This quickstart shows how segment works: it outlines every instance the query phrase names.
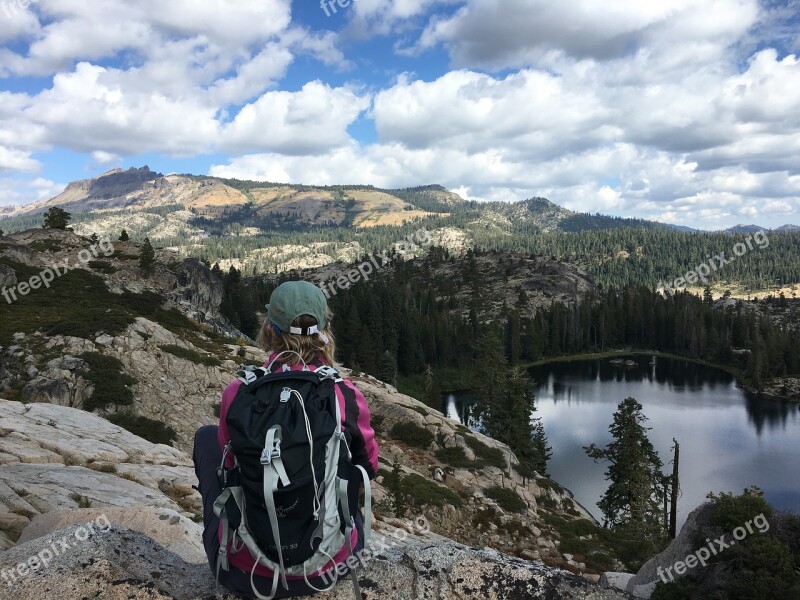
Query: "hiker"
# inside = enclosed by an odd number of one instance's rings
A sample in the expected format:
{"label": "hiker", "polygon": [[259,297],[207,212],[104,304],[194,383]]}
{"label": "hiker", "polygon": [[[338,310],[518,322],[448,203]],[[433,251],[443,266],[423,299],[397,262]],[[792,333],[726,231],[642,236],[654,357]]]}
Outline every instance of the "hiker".
{"label": "hiker", "polygon": [[[293,281],[282,284],[273,292],[256,342],[271,354],[262,368],[248,367],[222,393],[219,425],[202,426],[195,435],[193,458],[204,508],[204,544],[210,565],[220,585],[232,592],[250,598],[281,598],[310,595],[331,588],[336,576],[351,575],[357,598],[361,598],[356,575],[343,568],[346,559],[364,549],[371,522],[369,481],[377,474],[379,452],[366,400],[352,382],[340,378],[334,367],[335,344],[330,324],[331,316],[323,291],[307,281]],[[363,519],[359,509],[359,491],[363,484],[365,511]],[[341,421],[341,431],[337,437],[336,419]]]}

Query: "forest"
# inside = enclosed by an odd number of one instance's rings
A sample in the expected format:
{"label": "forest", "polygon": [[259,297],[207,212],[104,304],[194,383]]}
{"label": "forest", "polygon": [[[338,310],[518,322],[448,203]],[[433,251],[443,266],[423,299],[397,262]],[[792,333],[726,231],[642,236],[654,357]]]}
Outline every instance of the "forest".
{"label": "forest", "polygon": [[[556,302],[531,314],[525,292],[520,290],[515,305],[506,306],[494,316],[487,306],[496,280],[488,281],[471,266],[471,258],[480,254],[471,250],[465,260],[455,259],[441,249],[432,249],[426,257],[395,262],[378,277],[356,284],[330,298],[339,359],[347,366],[365,371],[387,381],[423,373],[427,368],[472,370],[480,360],[479,340],[490,331],[501,341],[504,357],[511,366],[553,357],[622,349],[666,352],[727,366],[756,388],[772,377],[800,375],[800,326],[800,302],[780,296],[758,302],[728,301],[718,307],[707,288],[704,298],[685,292],[669,296],[642,285],[601,287],[569,304]],[[266,303],[272,288],[293,275],[283,274],[274,279],[256,278],[243,279],[235,269],[226,274],[218,273],[225,281],[224,311],[250,335],[256,321],[252,313]],[[452,278],[433,277],[431,269],[444,263],[452,270]],[[470,291],[468,307],[455,296],[466,285]]]}

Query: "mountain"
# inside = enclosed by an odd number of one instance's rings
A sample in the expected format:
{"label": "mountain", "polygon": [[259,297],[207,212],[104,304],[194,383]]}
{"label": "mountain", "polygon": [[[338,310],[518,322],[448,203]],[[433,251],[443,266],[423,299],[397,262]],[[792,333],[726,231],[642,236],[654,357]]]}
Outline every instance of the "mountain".
{"label": "mountain", "polygon": [[467,201],[442,186],[432,185],[400,189],[381,189],[370,186],[314,186],[267,183],[191,175],[164,175],[144,167],[125,170],[114,169],[95,178],[73,182],[62,193],[51,199],[4,210],[4,216],[23,218],[39,214],[51,207],[58,206],[78,216],[78,222],[100,234],[134,215],[133,228],[140,227],[147,235],[156,228],[155,238],[166,237],[157,229],[170,217],[185,224],[183,228],[199,236],[206,229],[210,235],[220,235],[244,228],[254,235],[288,227],[297,230],[324,227],[352,227],[364,229],[382,226],[396,226],[432,218],[444,219],[458,215],[469,216],[468,223],[506,230],[522,226],[542,231],[559,230],[572,232],[623,227],[661,227],[656,222],[577,213],[562,208],[541,197],[513,203]]}
{"label": "mountain", "polygon": [[774,231],[785,232],[793,232],[800,231],[800,226],[791,224],[786,224],[784,225],[774,229]]}
{"label": "mountain", "polygon": [[725,233],[731,233],[750,234],[765,230],[765,228],[754,224],[744,225],[746,224],[740,224],[724,230]]}

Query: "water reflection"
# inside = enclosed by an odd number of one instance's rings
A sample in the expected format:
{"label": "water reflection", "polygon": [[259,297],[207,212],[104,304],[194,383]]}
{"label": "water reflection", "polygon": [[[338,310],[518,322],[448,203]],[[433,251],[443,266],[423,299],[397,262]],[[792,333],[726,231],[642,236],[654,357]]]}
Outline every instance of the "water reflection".
{"label": "water reflection", "polygon": [[[542,418],[554,454],[549,467],[554,477],[573,491],[582,503],[599,516],[595,503],[608,485],[603,478],[604,466],[596,464],[584,454],[582,447],[591,443],[606,444],[610,439],[608,427],[618,403],[626,397],[633,396],[643,405],[650,429],[650,438],[665,463],[669,462],[672,437],[677,437],[682,447],[681,475],[683,494],[679,511],[680,521],[712,491],[740,491],[752,484],[758,485],[775,506],[800,511],[800,482],[793,475],[800,450],[800,405],[782,401],[759,399],[737,388],[733,377],[729,373],[687,361],[657,357],[651,365],[651,356],[625,356],[639,364],[630,367],[611,365],[608,360],[593,360],[550,364],[531,369],[538,416]],[[477,398],[470,393],[448,394],[443,400],[445,413],[472,428],[478,427],[470,410]]]}

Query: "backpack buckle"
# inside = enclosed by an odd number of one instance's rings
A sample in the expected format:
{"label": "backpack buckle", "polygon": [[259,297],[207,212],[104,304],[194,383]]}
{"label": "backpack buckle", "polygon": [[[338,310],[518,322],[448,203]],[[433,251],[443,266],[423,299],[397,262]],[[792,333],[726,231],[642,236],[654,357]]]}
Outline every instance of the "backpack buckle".
{"label": "backpack buckle", "polygon": [[263,465],[267,465],[271,464],[274,459],[278,459],[281,457],[280,444],[280,440],[275,440],[273,448],[269,449],[268,448],[264,448],[261,455],[260,462]]}

